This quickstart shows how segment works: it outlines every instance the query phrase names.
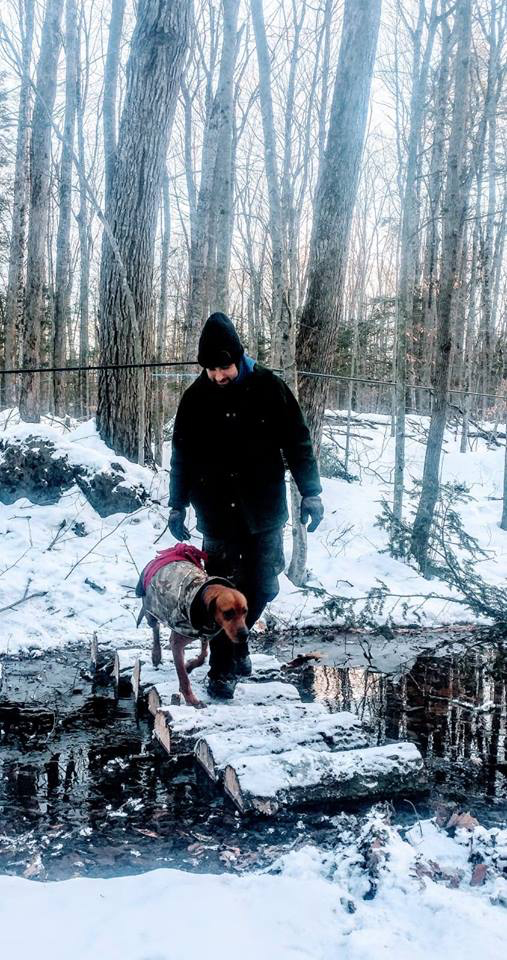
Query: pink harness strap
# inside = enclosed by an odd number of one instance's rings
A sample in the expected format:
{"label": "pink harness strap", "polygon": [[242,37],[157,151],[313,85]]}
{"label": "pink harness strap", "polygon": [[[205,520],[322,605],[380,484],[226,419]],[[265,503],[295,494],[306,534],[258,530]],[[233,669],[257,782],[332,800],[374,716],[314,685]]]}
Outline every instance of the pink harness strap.
{"label": "pink harness strap", "polygon": [[142,574],[144,590],[146,591],[150,582],[153,577],[160,569],[168,564],[180,561],[184,561],[193,563],[201,569],[205,569],[205,565],[208,558],[207,553],[198,549],[195,546],[183,543],[179,543],[175,546],[158,552],[156,558],[149,562],[144,569]]}

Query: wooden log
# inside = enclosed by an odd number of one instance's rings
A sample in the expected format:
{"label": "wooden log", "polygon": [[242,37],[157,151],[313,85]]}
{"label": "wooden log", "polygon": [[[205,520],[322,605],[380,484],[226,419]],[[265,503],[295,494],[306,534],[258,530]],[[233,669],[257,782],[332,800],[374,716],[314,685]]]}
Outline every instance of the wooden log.
{"label": "wooden log", "polygon": [[208,734],[197,741],[195,748],[195,757],[213,781],[217,781],[228,764],[242,756],[265,754],[279,754],[300,747],[305,747],[317,751],[330,752],[334,750],[358,749],[367,747],[370,741],[361,723],[354,714],[346,712],[331,714],[326,713],[300,717],[299,722],[290,721],[264,722],[249,728]]}
{"label": "wooden log", "polygon": [[90,667],[92,673],[96,673],[98,664],[98,639],[97,634],[95,631],[91,639],[90,648]]}
{"label": "wooden log", "polygon": [[185,705],[180,706],[170,705],[157,711],[154,733],[158,737],[158,730],[163,730],[165,723],[170,730],[171,752],[182,754],[193,753],[197,740],[216,733],[245,731],[249,728],[285,722],[296,725],[315,715],[330,716],[321,704],[296,701],[280,701],[262,706],[251,704],[241,706],[233,701],[229,704],[212,704],[201,711]]}
{"label": "wooden log", "polygon": [[132,685],[132,673],[136,660],[141,660],[145,653],[144,649],[136,648],[126,648],[116,650],[114,660],[113,674],[114,684],[117,691],[122,687],[131,689]]}
{"label": "wooden log", "polygon": [[408,741],[395,744],[333,753],[326,753],[300,748],[277,755],[241,756],[226,766],[224,772],[224,789],[241,813],[250,811],[272,816],[282,807],[289,807],[311,803],[396,795],[406,793],[411,794],[423,788],[426,782],[423,760],[416,746]]}
{"label": "wooden log", "polygon": [[138,658],[136,658],[133,668],[132,673],[132,688],[133,696],[136,702],[138,701],[140,694],[141,672],[141,660]]}
{"label": "wooden log", "polygon": [[166,712],[162,710],[158,710],[155,716],[153,735],[169,755],[171,752],[171,738],[169,721]]}

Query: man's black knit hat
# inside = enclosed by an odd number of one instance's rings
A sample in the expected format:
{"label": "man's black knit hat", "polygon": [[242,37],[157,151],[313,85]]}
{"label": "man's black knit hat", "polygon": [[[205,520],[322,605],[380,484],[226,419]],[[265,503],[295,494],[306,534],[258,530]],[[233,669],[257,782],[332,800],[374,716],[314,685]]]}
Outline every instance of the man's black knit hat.
{"label": "man's black knit hat", "polygon": [[198,362],[201,366],[211,369],[228,366],[234,363],[238,366],[244,351],[237,333],[230,319],[223,313],[217,312],[210,315],[204,326],[200,337],[198,349]]}

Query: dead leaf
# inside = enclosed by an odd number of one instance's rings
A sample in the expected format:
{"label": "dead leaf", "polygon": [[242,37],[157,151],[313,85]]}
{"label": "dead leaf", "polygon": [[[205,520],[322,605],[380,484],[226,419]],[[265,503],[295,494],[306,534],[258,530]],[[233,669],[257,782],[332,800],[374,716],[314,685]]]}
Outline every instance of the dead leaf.
{"label": "dead leaf", "polygon": [[472,875],[470,882],[470,886],[480,886],[484,884],[486,880],[487,876],[487,865],[484,863],[479,863],[475,865],[473,870]]}
{"label": "dead leaf", "polygon": [[473,832],[478,825],[479,827],[479,821],[469,813],[454,812],[450,817],[446,825],[446,829],[456,828],[467,829]]}
{"label": "dead leaf", "polygon": [[25,878],[39,877],[45,874],[45,870],[40,854],[37,854],[32,861],[25,869],[23,874]]}
{"label": "dead leaf", "polygon": [[147,837],[155,839],[159,839],[160,835],[157,833],[148,829],[134,827],[133,829],[140,834]]}

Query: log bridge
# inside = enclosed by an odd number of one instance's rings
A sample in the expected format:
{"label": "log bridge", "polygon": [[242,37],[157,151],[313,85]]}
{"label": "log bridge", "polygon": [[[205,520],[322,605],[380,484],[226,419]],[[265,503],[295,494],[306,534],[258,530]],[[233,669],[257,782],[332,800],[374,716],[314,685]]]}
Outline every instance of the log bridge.
{"label": "log bridge", "polygon": [[321,703],[302,703],[297,687],[285,680],[280,662],[272,655],[252,654],[253,675],[245,681],[238,682],[233,701],[211,701],[205,689],[206,665],[192,673],[192,683],[195,693],[207,706],[199,710],[181,703],[175,669],[171,659],[155,669],[148,660],[146,650],[128,648],[117,650],[113,676],[118,690],[130,683],[135,700],[143,700],[154,719],[154,737],[169,754],[194,754],[196,761],[212,781],[222,789],[242,814],[250,812],[269,816],[284,808],[313,803],[415,794],[426,788],[426,772],[420,752],[414,744],[407,741],[374,746],[369,733],[357,716],[349,712],[329,713]]}

